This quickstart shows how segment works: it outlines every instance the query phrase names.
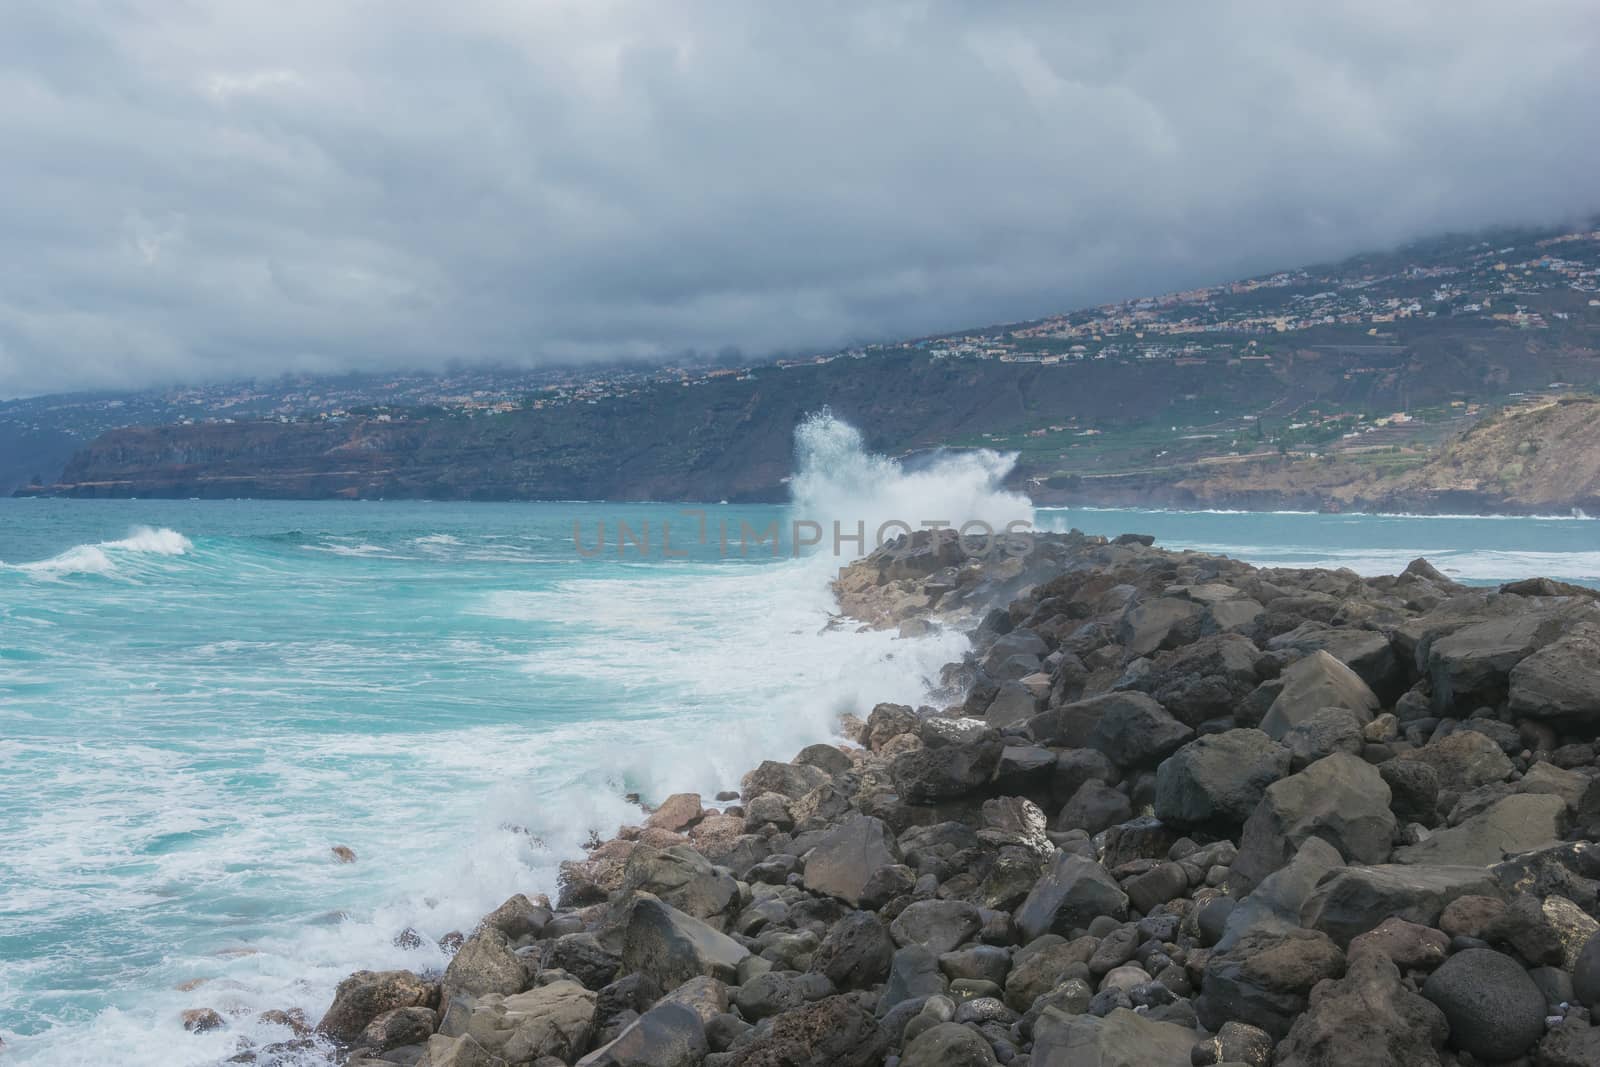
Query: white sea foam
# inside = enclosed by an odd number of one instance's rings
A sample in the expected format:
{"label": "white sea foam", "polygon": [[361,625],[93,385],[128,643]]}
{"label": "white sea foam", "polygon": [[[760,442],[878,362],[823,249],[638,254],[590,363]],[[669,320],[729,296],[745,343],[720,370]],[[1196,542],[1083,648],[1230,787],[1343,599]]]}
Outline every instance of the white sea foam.
{"label": "white sea foam", "polygon": [[4,567],[42,579],[58,579],[75,575],[112,575],[118,573],[117,558],[131,559],[140,555],[181,556],[192,550],[192,542],[182,534],[170,529],[136,525],[124,539],[74,546],[48,559],[16,564],[0,564],[0,569]]}
{"label": "white sea foam", "polygon": [[835,521],[849,534],[863,523],[871,550],[879,526],[895,520],[919,529],[923,523],[942,522],[957,526],[969,520],[985,522],[998,531],[1013,521],[1033,522],[1033,503],[1024,495],[1005,489],[1003,483],[1016,464],[1017,455],[983,449],[937,452],[912,464],[867,451],[860,431],[825,410],[807,417],[796,430],[797,471],[790,484],[794,517],[819,522],[830,538]]}

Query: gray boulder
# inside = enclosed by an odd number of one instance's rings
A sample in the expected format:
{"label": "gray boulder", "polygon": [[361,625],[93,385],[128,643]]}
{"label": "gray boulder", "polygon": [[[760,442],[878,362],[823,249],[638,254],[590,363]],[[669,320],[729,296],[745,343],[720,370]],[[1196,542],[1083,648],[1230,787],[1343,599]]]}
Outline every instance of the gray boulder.
{"label": "gray boulder", "polygon": [[1193,736],[1193,730],[1176,720],[1148,695],[1135,692],[1116,692],[1073,702],[1040,714],[1027,722],[1029,732],[1040,743],[1058,747],[1095,749],[1120,766],[1134,766],[1158,761],[1174,751]]}
{"label": "gray boulder", "polygon": [[722,926],[721,917],[737,904],[738,886],[730,873],[715,868],[699,852],[687,845],[674,845],[660,850],[641,845],[630,853],[624,869],[623,889],[627,892],[643,891],[653,894],[680,911],[701,919],[716,920],[713,925]]}
{"label": "gray boulder", "polygon": [[1261,730],[1275,740],[1280,740],[1289,729],[1326,707],[1345,707],[1362,724],[1370,722],[1379,707],[1379,700],[1368,685],[1355,672],[1325,651],[1318,650],[1296,661],[1281,675],[1282,687],[1261,723]]}
{"label": "gray boulder", "polygon": [[489,994],[509,995],[520,992],[527,987],[529,977],[523,961],[515,954],[508,938],[495,927],[483,926],[463,943],[445,970],[442,982],[441,1002],[447,1004],[459,995],[471,998]]}
{"label": "gray boulder", "polygon": [[1346,708],[1330,707],[1318,710],[1289,729],[1282,738],[1282,743],[1291,752],[1291,768],[1298,770],[1337,751],[1358,757],[1363,750],[1365,742],[1362,723]]}
{"label": "gray boulder", "polygon": [[1029,942],[1015,953],[1010,971],[1004,983],[1004,1000],[1016,1011],[1027,1011],[1034,1001],[1051,990],[1060,982],[1062,974],[1074,964],[1086,964],[1096,952],[1098,939],[1086,936],[1070,942],[1058,935],[1048,934]]}
{"label": "gray boulder", "polygon": [[317,1031],[339,1041],[346,1042],[355,1041],[375,1018],[392,1010],[411,1007],[430,1007],[437,1004],[438,987],[407,970],[375,971],[364,970],[355,972],[339,983],[331,1005],[317,1025]]}
{"label": "gray boulder", "polygon": [[777,793],[791,799],[799,799],[829,779],[829,774],[817,767],[768,760],[763,762],[754,770],[746,774],[741,782],[741,794],[747,801],[763,793]]}
{"label": "gray boulder", "polygon": [[1592,1012],[1600,1013],[1600,934],[1595,934],[1588,939],[1579,952],[1572,970],[1573,978],[1573,989],[1575,997]]}
{"label": "gray boulder", "polygon": [[925,747],[901,753],[895,757],[891,767],[891,775],[898,794],[908,803],[923,804],[966,796],[987,786],[997,768],[1004,745],[996,738],[974,742]]}
{"label": "gray boulder", "polygon": [[1258,729],[1237,729],[1201,737],[1181,747],[1158,767],[1154,811],[1163,822],[1178,826],[1243,823],[1258,805],[1267,787],[1289,772],[1290,752]]}
{"label": "gray boulder", "polygon": [[1349,754],[1335,753],[1268,787],[1260,804],[1244,825],[1238,856],[1230,870],[1229,885],[1238,892],[1247,892],[1267,875],[1284,865],[1305,840],[1316,835],[1334,845],[1347,861],[1368,864],[1381,863],[1388,858],[1396,819],[1389,807],[1390,791],[1375,767]]}
{"label": "gray boulder", "polygon": [[832,996],[785,1012],[773,1018],[768,1033],[733,1051],[728,1061],[729,1067],[874,1067],[882,1062],[888,1047],[889,1036],[873,1017],[848,996]]}
{"label": "gray boulder", "polygon": [[863,891],[874,874],[881,868],[898,862],[899,855],[894,836],[881,820],[867,814],[848,817],[827,830],[807,855],[803,877],[805,887],[812,892],[836,897],[854,906],[860,905]]}
{"label": "gray boulder", "polygon": [[1159,598],[1133,604],[1124,614],[1119,627],[1118,639],[1130,657],[1145,656],[1162,649],[1175,648],[1193,641],[1198,637],[1204,608],[1188,599]]}
{"label": "gray boulder", "polygon": [[1506,696],[1510,672],[1526,658],[1561,635],[1565,621],[1558,613],[1523,611],[1463,627],[1433,641],[1427,651],[1427,671],[1431,679],[1434,709],[1441,713],[1496,704]]}
{"label": "gray boulder", "polygon": [[1301,927],[1301,911],[1323,878],[1331,871],[1344,865],[1338,850],[1320,838],[1311,837],[1304,842],[1287,864],[1269,875],[1229,911],[1215,948],[1225,952],[1244,935],[1253,932],[1283,933]]}
{"label": "gray boulder", "polygon": [[1131,819],[1133,812],[1131,803],[1126,795],[1098,779],[1088,779],[1071,797],[1058,815],[1055,825],[1057,830],[1082,829],[1091,835],[1097,834],[1108,827]]}
{"label": "gray boulder", "polygon": [[812,956],[810,970],[828,978],[836,988],[844,990],[869,988],[884,979],[888,974],[895,947],[888,930],[877,916],[869,912],[856,911],[833,924]]}
{"label": "gray boulder", "polygon": [[943,993],[947,985],[934,954],[921,945],[911,944],[900,949],[893,954],[888,977],[878,999],[877,1014],[881,1017],[902,1001]]}
{"label": "gray boulder", "polygon": [[1397,758],[1401,761],[1416,761],[1432,767],[1438,775],[1440,790],[1461,794],[1488,784],[1502,781],[1514,771],[1514,766],[1496,742],[1484,734],[1474,731],[1460,730],[1425,746],[1401,752]]}
{"label": "gray boulder", "polygon": [[528,1063],[543,1056],[552,1056],[566,1062],[574,1060],[584,1051],[596,1007],[596,994],[573,981],[561,980],[510,996],[488,995],[475,1002],[466,1032],[485,1049],[511,1063]]}
{"label": "gray boulder", "polygon": [[1395,849],[1394,862],[1405,864],[1464,865],[1487,866],[1501,861],[1507,854],[1546,847],[1561,840],[1567,813],[1566,803],[1561,797],[1547,794],[1518,794],[1501,799],[1483,812],[1447,829],[1440,830],[1417,844]]}
{"label": "gray boulder", "polygon": [[1302,925],[1327,933],[1339,944],[1347,944],[1354,938],[1378,926],[1391,915],[1426,926],[1436,926],[1446,905],[1463,896],[1503,896],[1502,890],[1493,873],[1476,867],[1435,867],[1393,864],[1370,867],[1346,867],[1328,875],[1309,897],[1301,910]]}
{"label": "gray boulder", "polygon": [[1429,764],[1416,760],[1390,759],[1379,765],[1379,773],[1391,791],[1391,809],[1400,823],[1419,823],[1430,827],[1437,820],[1436,807],[1440,788],[1439,773]]}
{"label": "gray boulder", "polygon": [[1439,1053],[1449,1029],[1444,1016],[1433,1004],[1404,987],[1395,964],[1379,953],[1352,953],[1345,977],[1313,986],[1306,1011],[1297,1018],[1276,1053],[1276,1067],[1439,1067]]}
{"label": "gray boulder", "polygon": [[1067,1014],[1054,1006],[1043,1011],[1034,1024],[1034,1047],[1030,1063],[1035,1067],[1190,1067],[1192,1050],[1200,1035],[1195,1030],[1169,1022],[1156,1021],[1125,1008],[1118,1008],[1103,1017]]}
{"label": "gray boulder", "polygon": [[645,975],[661,989],[672,989],[697,976],[709,976],[731,984],[736,982],[739,962],[750,954],[743,945],[703,922],[647,894],[639,894],[630,908],[623,939],[622,961],[625,972]]}
{"label": "gray boulder", "polygon": [[983,720],[991,726],[1003,726],[1026,721],[1038,712],[1040,702],[1032,692],[1018,681],[1012,680],[1002,683],[998,693],[983,713]]}
{"label": "gray boulder", "polygon": [[647,1011],[623,1030],[616,1039],[579,1060],[576,1067],[700,1067],[709,1051],[704,1023],[696,1012],[680,1004],[665,1002]]}
{"label": "gray boulder", "polygon": [[1512,1059],[1527,1052],[1544,1035],[1545,998],[1520,964],[1507,956],[1489,949],[1468,949],[1454,955],[1432,973],[1422,987],[1422,995],[1435,1004],[1449,1021],[1450,1045],[1488,1062]]}
{"label": "gray boulder", "polygon": [[954,1022],[943,1022],[928,1028],[906,1045],[900,1060],[901,1067],[995,1067],[998,1062],[989,1043],[977,1030]]}
{"label": "gray boulder", "polygon": [[1281,933],[1252,932],[1241,938],[1226,952],[1213,952],[1206,963],[1201,994],[1193,1003],[1201,1023],[1213,1031],[1229,1020],[1240,1020],[1262,1029],[1280,1040],[1288,1033],[1296,1017],[1305,1011],[1311,991],[1319,981],[1341,977],[1345,969],[1345,954],[1324,934],[1309,930],[1292,930]]}
{"label": "gray boulder", "polygon": [[950,900],[923,900],[913,902],[903,909],[890,925],[890,933],[897,945],[920,944],[936,955],[948,952],[972,938],[983,925],[977,907],[964,901]]}
{"label": "gray boulder", "polygon": [[1128,898],[1110,874],[1095,860],[1060,851],[1015,914],[1015,921],[1025,943],[1048,933],[1068,934],[1075,929],[1086,927],[1094,918],[1105,915],[1121,921],[1127,915]]}
{"label": "gray boulder", "polygon": [[1589,632],[1579,632],[1557,641],[1524,658],[1511,671],[1509,677],[1509,699],[1511,710],[1520,717],[1557,720],[1574,725],[1593,725],[1600,721],[1600,638]]}

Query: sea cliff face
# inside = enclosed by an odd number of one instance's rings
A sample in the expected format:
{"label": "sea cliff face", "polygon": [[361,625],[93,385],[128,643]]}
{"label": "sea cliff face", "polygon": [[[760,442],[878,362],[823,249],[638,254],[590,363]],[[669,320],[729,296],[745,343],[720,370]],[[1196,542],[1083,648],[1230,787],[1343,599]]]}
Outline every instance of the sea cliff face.
{"label": "sea cliff face", "polygon": [[[1156,549],[1144,538],[1041,537],[1026,554],[979,558],[924,533],[847,567],[838,578],[841,605],[869,626],[909,628],[972,623],[972,653],[945,669],[946,707],[881,705],[841,719],[839,738],[760,765],[715,799],[675,794],[565,866],[557,899],[517,895],[465,935],[444,973],[355,972],[313,1032],[285,1046],[245,1050],[240,1059],[266,1064],[317,1051],[363,1065],[693,1065],[1196,1064],[1313,1065],[1600,1062],[1600,845],[1600,605],[1593,591],[1539,579],[1487,590],[1457,586],[1420,559],[1398,576],[1364,579],[1348,571],[1257,569],[1228,559]],[[196,1025],[224,1025],[197,1007]]]}

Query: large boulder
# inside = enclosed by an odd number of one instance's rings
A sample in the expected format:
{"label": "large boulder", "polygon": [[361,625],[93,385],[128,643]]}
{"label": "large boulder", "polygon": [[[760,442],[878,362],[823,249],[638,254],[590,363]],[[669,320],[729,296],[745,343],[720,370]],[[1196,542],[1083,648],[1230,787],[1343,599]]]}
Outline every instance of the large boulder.
{"label": "large boulder", "polygon": [[1503,896],[1503,892],[1493,872],[1475,867],[1434,867],[1391,864],[1371,867],[1346,867],[1327,876],[1305,902],[1301,913],[1302,925],[1329,934],[1337,943],[1348,944],[1353,938],[1375,928],[1392,915],[1425,926],[1436,926],[1446,905],[1463,896]]}
{"label": "large boulder", "polygon": [[1438,775],[1440,791],[1460,794],[1490,783],[1502,781],[1514,771],[1514,766],[1496,742],[1483,733],[1467,730],[1460,730],[1420,748],[1404,751],[1396,758],[1400,761],[1416,761],[1432,767]]}
{"label": "large boulder", "polygon": [[951,951],[977,934],[983,923],[975,906],[964,901],[950,900],[920,900],[907,905],[893,921],[889,931],[897,945],[920,944],[937,955]]}
{"label": "large boulder", "polygon": [[1573,725],[1593,726],[1600,721],[1600,636],[1589,630],[1569,635],[1531,654],[1512,669],[1509,676],[1509,699],[1511,710],[1520,717],[1557,720]]}
{"label": "large boulder", "polygon": [[1427,671],[1431,679],[1434,709],[1444,714],[1454,709],[1459,715],[1482,705],[1495,705],[1506,696],[1510,672],[1526,658],[1561,635],[1566,620],[1557,612],[1523,611],[1469,625],[1433,641],[1427,651]]}
{"label": "large boulder", "polygon": [[317,1031],[341,1042],[355,1041],[375,1018],[394,1009],[413,1007],[430,1007],[437,1003],[438,987],[407,970],[375,971],[363,970],[355,972],[339,983],[332,1003],[317,1025]]}
{"label": "large boulder", "polygon": [[[436,1033],[428,1038],[423,1057],[417,1062],[424,1067],[508,1067],[505,1060],[491,1053],[468,1034],[453,1036]],[[394,1061],[388,1060],[375,1061],[368,1059],[361,1061],[362,1067],[375,1063],[388,1063]]]}
{"label": "large boulder", "polygon": [[1362,723],[1370,722],[1379,706],[1379,700],[1368,685],[1354,671],[1325,651],[1318,650],[1296,661],[1281,675],[1282,687],[1259,726],[1274,740],[1281,740],[1288,730],[1325,707],[1339,707],[1347,709]]}
{"label": "large boulder", "polygon": [[1015,914],[1015,921],[1025,943],[1049,933],[1067,935],[1076,929],[1086,927],[1093,919],[1103,915],[1120,920],[1127,916],[1128,898],[1114,878],[1095,860],[1067,852],[1059,852]]}
{"label": "large boulder", "polygon": [[1405,671],[1388,635],[1376,630],[1335,628],[1313,630],[1292,635],[1284,635],[1274,641],[1272,647],[1294,647],[1306,652],[1325,651],[1353,670],[1381,698],[1393,699],[1404,689]]}
{"label": "large boulder", "polygon": [[1193,641],[1198,637],[1204,610],[1200,605],[1186,599],[1172,598],[1159,598],[1134,603],[1124,614],[1119,627],[1118,639],[1130,657],[1146,656],[1163,649],[1175,648]]}
{"label": "large boulder", "polygon": [[1560,841],[1566,821],[1566,803],[1560,796],[1544,794],[1519,794],[1506,797],[1479,814],[1447,829],[1442,829],[1417,844],[1396,849],[1394,855],[1395,863],[1412,864],[1487,866],[1501,861],[1507,854],[1541,848]]}
{"label": "large boulder", "polygon": [[1194,1030],[1173,1023],[1156,1021],[1124,1008],[1114,1010],[1102,1018],[1087,1014],[1069,1014],[1056,1007],[1047,1007],[1034,1023],[1034,1046],[1031,1063],[1035,1067],[1189,1067],[1192,1049],[1199,1036]]}
{"label": "large boulder", "polygon": [[466,940],[447,966],[442,981],[441,1003],[447,1004],[458,996],[476,997],[488,994],[508,995],[522,991],[527,986],[529,977],[524,963],[515,953],[508,938],[495,927],[483,926]]}
{"label": "large boulder", "polygon": [[873,1017],[848,996],[833,996],[793,1009],[775,1017],[767,1034],[733,1051],[728,1067],[870,1067],[881,1063],[888,1048],[889,1036]]}
{"label": "large boulder", "polygon": [[988,1041],[975,1029],[953,1022],[942,1022],[924,1030],[906,1045],[900,1059],[901,1067],[996,1067],[998,1062]]}
{"label": "large boulder", "polygon": [[1593,1012],[1600,1013],[1600,934],[1593,934],[1578,951],[1573,968],[1573,985],[1575,998]]}
{"label": "large boulder", "polygon": [[1149,671],[1130,680],[1126,686],[1151,695],[1179,721],[1196,727],[1208,720],[1229,717],[1260,681],[1256,666],[1260,653],[1254,643],[1239,634],[1223,633],[1203,638],[1194,644],[1158,655]]}
{"label": "large boulder", "polygon": [[1449,1023],[1451,1045],[1482,1060],[1495,1062],[1512,1059],[1528,1051],[1544,1035],[1545,997],[1523,967],[1508,956],[1489,949],[1474,948],[1458,952],[1432,973],[1422,987],[1422,994],[1442,1011]]}
{"label": "large boulder", "polygon": [[1301,910],[1323,878],[1331,871],[1344,865],[1338,850],[1319,837],[1311,837],[1304,842],[1287,864],[1265,878],[1229,911],[1215,947],[1224,952],[1248,932],[1282,933],[1301,927]]}
{"label": "large boulder", "polygon": [[1375,952],[1352,953],[1344,978],[1322,982],[1312,988],[1306,1012],[1297,1018],[1276,1053],[1276,1067],[1439,1067],[1439,1051],[1449,1030],[1444,1016],[1433,1004],[1404,987],[1394,962]]}
{"label": "large boulder", "polygon": [[866,989],[883,980],[888,973],[895,946],[888,930],[877,916],[870,912],[855,911],[833,924],[812,956],[810,971],[826,976],[839,990]]}
{"label": "large boulder", "polygon": [[1326,935],[1312,930],[1291,930],[1280,933],[1252,932],[1240,938],[1228,951],[1213,953],[1207,961],[1200,995],[1193,1004],[1202,1024],[1213,1031],[1229,1020],[1245,1021],[1282,1040],[1297,1016],[1305,1010],[1310,992],[1319,981],[1343,976],[1346,957]]}
{"label": "large boulder", "polygon": [[1031,941],[1015,953],[1010,970],[1004,983],[1004,999],[1009,1006],[1018,1011],[1027,1011],[1037,998],[1055,988],[1064,972],[1074,964],[1086,964],[1097,950],[1098,939],[1087,936],[1070,942],[1058,935],[1048,934]]}
{"label": "large boulder", "polygon": [[1180,748],[1158,767],[1154,811],[1163,822],[1178,826],[1243,823],[1256,808],[1268,786],[1288,774],[1291,757],[1288,750],[1257,729],[1238,729],[1202,736]]}
{"label": "large boulder", "polygon": [[1246,893],[1266,876],[1284,865],[1305,840],[1315,835],[1335,846],[1347,861],[1366,864],[1381,863],[1388,858],[1396,819],[1389,807],[1390,791],[1375,767],[1349,754],[1335,753],[1268,787],[1260,804],[1245,823],[1239,851],[1229,874],[1231,888]]}
{"label": "large boulder", "polygon": [[763,793],[777,793],[796,801],[829,779],[829,775],[819,767],[767,760],[763,762],[754,770],[746,774],[741,782],[742,797],[747,801]]}
{"label": "large boulder", "polygon": [[803,878],[805,887],[812,892],[835,897],[855,906],[860,904],[863,891],[874,874],[881,868],[899,862],[899,854],[893,834],[881,820],[869,815],[853,815],[828,829],[807,855]]}
{"label": "large boulder", "polygon": [[612,1041],[579,1060],[576,1067],[700,1067],[709,1051],[703,1020],[695,1011],[679,1003],[664,1002],[647,1011],[631,1023]]}
{"label": "large boulder", "polygon": [[1004,744],[997,738],[985,738],[974,742],[929,746],[904,752],[896,756],[891,766],[892,779],[899,796],[908,803],[924,804],[966,796],[985,787],[997,769]]}
{"label": "large boulder", "polygon": [[623,938],[622,962],[625,972],[645,975],[661,989],[672,989],[697,976],[706,975],[731,984],[736,981],[738,964],[750,953],[743,945],[703,922],[678,910],[649,894],[640,894],[631,904]]}
{"label": "large boulder", "polygon": [[569,1063],[584,1052],[595,1010],[597,995],[574,981],[560,980],[511,996],[487,995],[476,1001],[468,1021],[467,1033],[485,1049],[510,1063],[529,1063],[543,1056],[552,1056]]}
{"label": "large boulder", "polygon": [[684,913],[703,919],[717,919],[714,925],[721,925],[720,918],[737,904],[738,886],[730,873],[715,868],[697,851],[687,845],[673,845],[661,850],[641,845],[631,853],[625,866],[623,887],[626,892],[642,891],[651,893]]}
{"label": "large boulder", "polygon": [[1116,692],[1070,703],[1029,719],[1028,728],[1041,743],[1071,748],[1088,748],[1100,752],[1114,763],[1124,767],[1152,765],[1169,755],[1194,736],[1194,730],[1178,721],[1150,696],[1136,692]]}

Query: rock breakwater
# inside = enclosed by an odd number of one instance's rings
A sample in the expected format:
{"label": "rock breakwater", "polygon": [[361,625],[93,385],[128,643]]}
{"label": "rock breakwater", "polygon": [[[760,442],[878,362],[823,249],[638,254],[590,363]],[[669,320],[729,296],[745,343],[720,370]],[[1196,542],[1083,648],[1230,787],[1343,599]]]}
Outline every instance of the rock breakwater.
{"label": "rock breakwater", "polygon": [[844,568],[836,587],[846,616],[876,628],[969,627],[973,650],[945,670],[948,707],[877,706],[840,721],[841,740],[759,765],[716,801],[681,793],[563,867],[557,900],[518,895],[481,921],[440,974],[359,971],[348,977],[315,1030],[281,1045],[240,1050],[237,1061],[271,1064],[320,1053],[357,1067],[864,1067],[876,1065],[1376,1067],[1526,1063],[1555,1067],[1600,1064],[1600,746],[1600,603],[1589,589],[1536,580],[1489,589],[1462,587],[1419,559],[1398,576],[1363,578],[1349,571],[1259,569],[1228,559],[1072,534],[1040,537],[1025,554],[971,556],[959,543],[922,536]]}

